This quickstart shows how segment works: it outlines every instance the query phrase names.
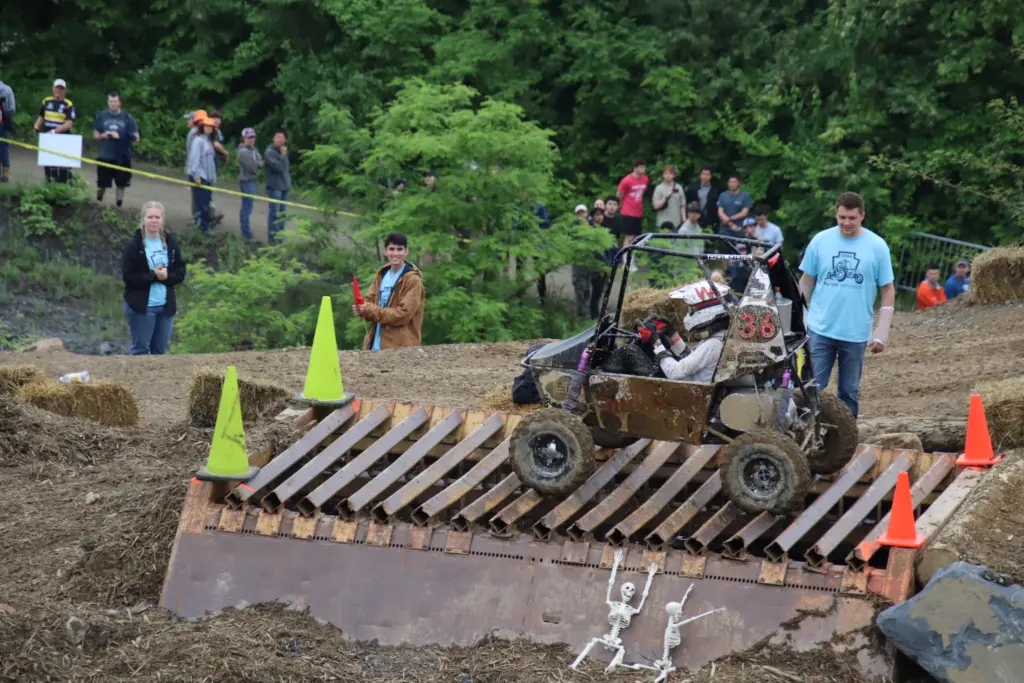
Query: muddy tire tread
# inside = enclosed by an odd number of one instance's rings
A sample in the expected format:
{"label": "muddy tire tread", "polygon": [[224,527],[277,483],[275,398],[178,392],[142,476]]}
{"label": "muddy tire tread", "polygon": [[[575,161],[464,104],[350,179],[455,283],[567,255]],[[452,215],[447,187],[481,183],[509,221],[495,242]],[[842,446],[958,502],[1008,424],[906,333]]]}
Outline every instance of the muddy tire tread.
{"label": "muddy tire tread", "polygon": [[[525,487],[534,489],[544,496],[564,496],[571,493],[584,483],[593,471],[595,462],[594,455],[595,445],[590,429],[575,415],[558,408],[549,407],[525,415],[516,427],[510,439],[513,469]],[[537,435],[546,431],[559,431],[570,436],[575,441],[578,451],[575,456],[570,455],[570,468],[561,478],[553,479],[532,476],[532,455],[529,443]]]}
{"label": "muddy tire tread", "polygon": [[834,393],[819,392],[819,420],[824,423],[836,425],[836,429],[829,429],[825,439],[825,446],[823,450],[810,454],[808,459],[811,472],[817,474],[833,474],[843,469],[853,456],[859,444],[859,433],[856,419],[843,401]]}
{"label": "muddy tire tread", "polygon": [[[758,431],[745,433],[724,446],[722,450],[721,481],[723,491],[729,500],[743,511],[752,514],[757,514],[766,511],[776,514],[787,514],[801,507],[811,482],[811,473],[808,461],[797,443],[787,436],[773,431]],[[742,472],[732,469],[746,450],[755,446],[761,448],[767,446],[776,457],[781,456],[783,460],[789,463],[791,484],[785,488],[785,494],[777,497],[774,504],[768,505],[762,500],[750,495],[742,482]]]}

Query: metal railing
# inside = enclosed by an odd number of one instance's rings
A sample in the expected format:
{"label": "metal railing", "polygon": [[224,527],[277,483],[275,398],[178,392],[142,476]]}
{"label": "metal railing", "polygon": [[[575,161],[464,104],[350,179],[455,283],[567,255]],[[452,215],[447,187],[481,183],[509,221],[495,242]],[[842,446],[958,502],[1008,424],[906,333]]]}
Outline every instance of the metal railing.
{"label": "metal railing", "polygon": [[953,272],[956,263],[960,260],[972,261],[973,257],[988,250],[992,247],[919,232],[911,232],[901,240],[899,257],[896,263],[896,283],[898,290],[915,291],[924,278],[927,265],[933,263],[940,267],[940,282],[944,282]]}

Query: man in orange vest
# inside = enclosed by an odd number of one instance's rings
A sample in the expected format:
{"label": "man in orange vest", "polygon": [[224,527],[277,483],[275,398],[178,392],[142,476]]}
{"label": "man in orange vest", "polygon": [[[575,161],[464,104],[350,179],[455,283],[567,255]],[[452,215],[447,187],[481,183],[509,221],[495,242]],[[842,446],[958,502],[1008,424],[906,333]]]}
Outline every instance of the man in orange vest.
{"label": "man in orange vest", "polygon": [[932,263],[927,265],[926,270],[925,280],[920,283],[917,289],[916,296],[916,310],[920,311],[948,301],[943,287],[939,282],[940,269],[937,264]]}

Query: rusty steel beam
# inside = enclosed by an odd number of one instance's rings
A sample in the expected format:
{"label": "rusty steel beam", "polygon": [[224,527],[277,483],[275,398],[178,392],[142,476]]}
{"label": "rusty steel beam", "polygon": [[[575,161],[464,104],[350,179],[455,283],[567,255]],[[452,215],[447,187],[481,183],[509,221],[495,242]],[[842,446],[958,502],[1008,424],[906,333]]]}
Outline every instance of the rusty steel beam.
{"label": "rusty steel beam", "polygon": [[661,442],[650,452],[640,465],[621,482],[617,488],[581,518],[568,527],[567,535],[575,541],[581,541],[636,494],[639,488],[677,451],[681,444],[677,442]]}
{"label": "rusty steel beam", "polygon": [[721,489],[721,476],[720,471],[715,471],[713,475],[703,484],[649,535],[645,538],[645,542],[650,550],[663,550],[672,538],[704,507],[709,504],[714,497]]}
{"label": "rusty steel beam", "polygon": [[261,502],[262,508],[271,513],[277,512],[281,506],[328,468],[340,459],[361,439],[366,436],[388,419],[391,414],[391,405],[381,404],[338,437],[335,441],[327,446],[298,470],[264,497]]}
{"label": "rusty steel beam", "polygon": [[492,533],[499,536],[508,535],[518,521],[543,501],[543,497],[531,488],[524,492],[514,501],[510,503],[488,522],[488,527]]}
{"label": "rusty steel beam", "polygon": [[671,502],[716,454],[721,446],[703,446],[695,448],[687,447],[693,451],[689,456],[649,499],[628,517],[613,528],[606,536],[607,543],[618,546],[624,545],[636,533]]}
{"label": "rusty steel beam", "polygon": [[736,560],[743,560],[750,545],[752,543],[770,530],[776,522],[784,518],[782,515],[775,515],[769,512],[762,512],[735,534],[723,542],[723,557]]}
{"label": "rusty steel beam", "polygon": [[611,482],[616,474],[628,463],[638,456],[651,442],[647,439],[642,439],[619,451],[602,465],[575,491],[563,502],[533,525],[533,535],[540,540],[548,540],[553,532],[571,518],[603,488]]}
{"label": "rusty steel beam", "polygon": [[226,498],[226,503],[234,509],[238,509],[269,484],[310,453],[322,442],[347,423],[359,410],[359,400],[353,400],[345,406],[334,411],[312,428],[294,444],[268,462],[254,478],[236,487]]}
{"label": "rusty steel beam", "polygon": [[[429,419],[429,414],[423,406],[419,406],[400,423],[391,429],[372,445],[321,484],[298,503],[299,511],[305,516],[312,516],[332,497],[390,452],[392,448],[406,438]],[[363,420],[352,429],[357,429]]]}
{"label": "rusty steel beam", "polygon": [[908,470],[913,464],[912,451],[902,451],[898,455],[857,501],[838,521],[833,524],[805,554],[805,558],[810,567],[819,568],[824,566],[828,556],[865,518],[868,514],[895,486],[899,474]]}
{"label": "rusty steel beam", "polygon": [[852,459],[844,468],[828,490],[820,496],[795,519],[779,536],[766,547],[765,552],[773,562],[782,562],[788,560],[788,551],[822,519],[836,503],[842,499],[845,493],[857,483],[864,474],[871,469],[878,460],[879,450],[872,446],[860,446]]}
{"label": "rusty steel beam", "polygon": [[[934,462],[932,466],[911,488],[912,506],[916,509],[928,495],[932,493],[955,466],[954,456],[946,454]],[[871,558],[880,548],[877,539],[888,527],[890,513],[887,513],[846,558],[847,564],[856,571],[863,571],[867,566]]]}
{"label": "rusty steel beam", "polygon": [[425,526],[442,512],[461,499],[501,465],[509,459],[510,453],[509,447],[510,439],[506,439],[487,456],[479,461],[465,474],[442,491],[413,511],[411,516],[413,523],[419,526]]}
{"label": "rusty steel beam", "polygon": [[420,495],[462,461],[474,450],[482,445],[504,426],[504,421],[501,413],[495,412],[488,419],[431,465],[384,501],[376,505],[370,512],[376,521],[383,523],[391,520],[394,515],[414,501],[416,497]]}
{"label": "rusty steel beam", "polygon": [[729,501],[721,508],[691,536],[684,541],[684,548],[693,555],[702,555],[706,554],[708,547],[713,540],[724,532],[726,528],[743,513]]}
{"label": "rusty steel beam", "polygon": [[503,501],[515,492],[522,485],[518,477],[514,472],[504,478],[496,485],[463,509],[453,518],[451,524],[456,531],[468,531],[471,525],[484,515],[492,511]]}
{"label": "rusty steel beam", "polygon": [[337,514],[344,519],[350,520],[362,509],[403,476],[432,449],[438,445],[462,424],[464,418],[461,412],[453,410],[410,447],[404,453],[383,471],[337,506]]}

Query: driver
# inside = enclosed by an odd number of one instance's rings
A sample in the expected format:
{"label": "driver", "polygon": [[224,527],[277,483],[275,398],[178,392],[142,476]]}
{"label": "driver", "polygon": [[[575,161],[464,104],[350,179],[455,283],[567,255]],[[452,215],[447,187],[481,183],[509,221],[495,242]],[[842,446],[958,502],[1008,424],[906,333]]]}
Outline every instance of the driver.
{"label": "driver", "polygon": [[707,337],[691,351],[671,324],[664,320],[654,347],[655,360],[667,379],[682,381],[711,383],[723,349],[731,318],[723,302],[729,294],[729,286],[714,282],[715,292],[705,281],[686,285],[669,296],[683,299],[687,303],[688,311],[683,320],[684,329],[690,334],[707,333]]}

